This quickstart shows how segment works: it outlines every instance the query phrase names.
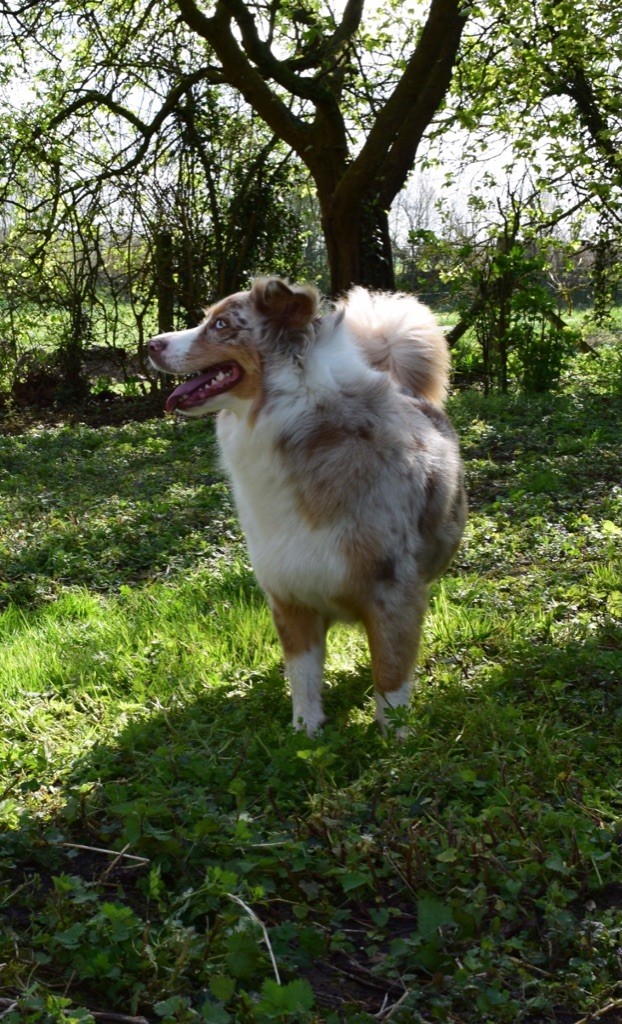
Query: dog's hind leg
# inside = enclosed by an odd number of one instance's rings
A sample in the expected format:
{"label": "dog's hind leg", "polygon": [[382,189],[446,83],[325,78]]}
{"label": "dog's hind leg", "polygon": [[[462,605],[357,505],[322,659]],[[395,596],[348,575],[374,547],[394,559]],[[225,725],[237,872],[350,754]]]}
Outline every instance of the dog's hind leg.
{"label": "dog's hind leg", "polygon": [[423,586],[421,592],[407,603],[392,607],[386,601],[371,607],[365,621],[370,650],[376,702],[376,719],[384,733],[389,721],[387,714],[391,709],[408,706],[411,689],[411,681],[421,636],[423,621],[427,605],[427,593]]}
{"label": "dog's hind leg", "polygon": [[285,656],[285,670],[291,689],[293,708],[293,724],[295,729],[304,729],[311,736],[324,722],[321,694],[328,622],[320,615],[309,608],[283,602],[269,595],[273,617]]}

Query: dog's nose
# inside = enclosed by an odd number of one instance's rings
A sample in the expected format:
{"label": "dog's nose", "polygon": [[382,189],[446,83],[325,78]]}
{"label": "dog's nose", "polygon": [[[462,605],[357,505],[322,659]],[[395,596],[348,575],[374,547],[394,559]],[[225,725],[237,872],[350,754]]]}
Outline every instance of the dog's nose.
{"label": "dog's nose", "polygon": [[161,353],[166,349],[168,343],[167,338],[161,335],[151,339],[148,344],[149,353],[153,355]]}

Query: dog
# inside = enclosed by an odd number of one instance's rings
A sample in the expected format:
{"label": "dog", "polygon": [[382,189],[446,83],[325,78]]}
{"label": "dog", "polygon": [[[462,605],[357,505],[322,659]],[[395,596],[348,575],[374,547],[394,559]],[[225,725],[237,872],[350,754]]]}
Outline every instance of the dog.
{"label": "dog", "polygon": [[358,286],[323,314],[318,289],[270,276],[256,279],[251,288],[214,303],[198,327],[159,335],[149,342],[149,357],[157,371],[192,376],[173,391],[166,403],[167,411],[198,418],[218,411],[217,433],[223,464],[230,478],[253,569],[269,603],[282,647],[292,696],[294,727],[312,734],[325,722],[321,693],[327,629],[335,620],[362,622],[369,642],[378,723],[385,730],[392,710],[407,705],[431,581],[444,571],[459,545],[468,511],[457,437],[443,409],[448,387],[449,355],[446,340],[431,311],[412,296],[370,292]]}

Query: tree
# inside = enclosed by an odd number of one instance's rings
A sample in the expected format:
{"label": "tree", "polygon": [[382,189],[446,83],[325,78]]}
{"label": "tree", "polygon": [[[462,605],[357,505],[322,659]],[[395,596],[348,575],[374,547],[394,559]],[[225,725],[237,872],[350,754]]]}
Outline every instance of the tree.
{"label": "tree", "polygon": [[[363,26],[364,0],[347,0],[340,21],[314,0],[273,0],[268,5],[232,0],[217,0],[210,15],[194,0],[170,0],[166,6],[149,0],[109,0],[96,8],[85,0],[55,0],[47,5],[6,1],[1,4],[13,46],[41,54],[36,43],[49,47],[40,78],[47,92],[34,133],[39,158],[48,159],[50,146],[67,143],[68,135],[92,130],[103,112],[125,123],[110,160],[111,132],[107,133],[109,164],[101,164],[94,177],[112,177],[137,166],[198,83],[227,84],[238,92],[278,138],[293,150],[310,172],[316,188],[334,293],[354,283],[393,287],[393,275],[387,213],[411,169],[422,138],[447,93],[469,7],[460,0],[432,0],[426,19],[421,27],[410,9],[388,3],[371,27]],[[61,44],[63,60],[50,61],[49,48]],[[22,135],[21,152],[33,152],[32,142]]]}
{"label": "tree", "polygon": [[529,172],[534,195],[547,195],[547,205],[542,205],[543,219],[555,224],[581,210],[590,217],[594,212],[622,230],[622,104],[618,80],[622,63],[622,38],[618,4],[611,0],[488,0],[462,51],[445,117],[447,124],[463,126],[459,144],[466,163],[486,158],[505,147],[505,159],[497,161],[505,175],[518,166],[520,175]]}
{"label": "tree", "polygon": [[[411,30],[402,22],[411,51],[395,62],[401,72],[374,84],[380,88],[356,91],[359,75],[356,46],[365,0],[347,0],[341,22],[331,25],[309,4],[288,9],[286,5],[273,4],[262,36],[259,9],[240,0],[218,0],[212,16],[205,15],[194,0],[175,0],[186,24],[212,47],[220,63],[221,74],[297,154],[310,171],[317,189],[334,293],[356,283],[388,288],[394,286],[387,213],[412,167],[420,141],[446,95],[466,19],[465,7],[456,0],[432,0],[428,16],[416,44],[411,43]],[[357,99],[357,128],[366,135],[358,153],[352,155],[347,116]],[[276,56],[277,48],[286,38],[290,51],[284,59]],[[274,32],[282,24],[282,34]]]}
{"label": "tree", "polygon": [[[453,184],[460,183],[462,210],[486,212],[487,225],[466,233],[458,248],[446,247],[447,234],[439,241],[439,253],[445,248],[447,259],[443,274],[464,285],[458,304],[463,318],[447,335],[453,346],[473,327],[494,356],[491,367],[502,385],[507,378],[507,358],[529,315],[543,323],[543,348],[563,355],[571,336],[553,302],[555,279],[560,286],[559,302],[570,295],[558,271],[560,262],[578,266],[579,255],[592,272],[592,292],[596,311],[602,318],[613,301],[621,273],[622,227],[622,105],[618,85],[622,56],[622,35],[617,7],[611,0],[575,0],[488,0],[473,15],[466,31],[445,107],[434,128],[447,180],[453,163]],[[433,145],[426,158],[439,162]],[[551,378],[556,367],[546,354]]]}
{"label": "tree", "polygon": [[[296,204],[300,188],[299,171],[289,152],[242,100],[224,86],[192,79],[170,109],[164,130],[155,132],[145,147],[145,121],[134,128],[127,118],[130,94],[137,90],[145,44],[137,22],[123,23],[115,30],[88,4],[64,24],[58,15],[69,6],[61,1],[52,10],[33,4],[22,12],[31,21],[13,37],[15,75],[31,66],[26,101],[12,105],[14,88],[0,108],[0,141],[8,157],[0,172],[0,333],[8,356],[2,383],[11,387],[12,367],[30,373],[22,357],[31,351],[33,371],[38,373],[42,335],[56,377],[77,396],[85,393],[84,359],[88,345],[138,339],[139,358],[150,333],[197,322],[206,301],[245,286],[253,272],[299,272],[303,244]],[[167,45],[158,51],[155,38],[139,97],[144,111],[156,109],[160,95],[182,76],[181,61],[191,58],[185,33],[174,48],[175,25],[164,22]],[[94,84],[128,106],[120,114],[113,103],[91,103]],[[114,44],[126,53],[126,67],[109,67],[107,46]],[[88,73],[92,76],[88,102],[77,92]],[[67,62],[77,47],[81,53],[71,76],[66,76]],[[124,5],[111,4],[110,14],[119,15]]]}
{"label": "tree", "polygon": [[[153,165],[152,150],[166,151],[170,133],[198,96],[233,90],[267,127],[268,134],[293,151],[311,175],[317,195],[334,293],[355,281],[382,287],[394,286],[387,213],[421,150],[422,139],[434,134],[447,154],[444,130],[461,125],[465,133],[459,140],[469,161],[485,157],[495,139],[508,141],[508,162],[530,166],[535,191],[546,191],[558,203],[551,219],[564,217],[570,210],[599,208],[618,231],[622,166],[622,120],[617,82],[622,50],[614,0],[486,0],[476,7],[458,0],[432,0],[423,21],[411,6],[391,0],[370,10],[363,0],[346,0],[338,16],[321,0],[104,0],[96,6],[87,0],[0,0],[5,40],[25,69],[35,67],[34,91],[40,101],[11,144],[11,162],[56,163],[59,183],[80,179],[82,190]],[[66,162],[64,148],[89,138],[103,144],[90,150],[87,161]],[[206,139],[193,132],[187,117],[184,141],[205,164]]]}

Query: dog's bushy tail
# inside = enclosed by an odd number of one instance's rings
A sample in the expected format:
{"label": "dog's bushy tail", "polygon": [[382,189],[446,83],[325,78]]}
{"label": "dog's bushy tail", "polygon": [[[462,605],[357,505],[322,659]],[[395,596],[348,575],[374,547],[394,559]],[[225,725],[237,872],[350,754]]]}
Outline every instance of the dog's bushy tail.
{"label": "dog's bushy tail", "polygon": [[344,313],[345,322],[355,337],[367,360],[374,368],[389,372],[405,391],[442,406],[447,396],[449,380],[450,357],[446,339],[432,312],[415,298],[407,294],[375,293],[355,286],[338,306]]}

